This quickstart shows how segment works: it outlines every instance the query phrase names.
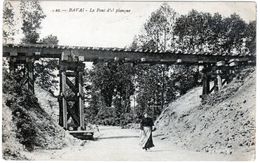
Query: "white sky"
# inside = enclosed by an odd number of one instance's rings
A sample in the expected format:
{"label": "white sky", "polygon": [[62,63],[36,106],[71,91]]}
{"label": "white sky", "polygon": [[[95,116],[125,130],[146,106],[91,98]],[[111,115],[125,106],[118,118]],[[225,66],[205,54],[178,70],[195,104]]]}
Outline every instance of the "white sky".
{"label": "white sky", "polygon": [[[162,2],[97,2],[75,1],[74,2],[68,1],[40,1],[40,3],[46,16],[42,23],[41,36],[42,37],[52,34],[57,36],[61,45],[87,46],[108,47],[124,47],[130,45],[135,35],[141,32],[142,27],[153,11],[159,8]],[[167,2],[178,14],[186,14],[193,9],[200,11],[213,13],[218,12],[225,17],[226,17],[235,12],[241,16],[246,22],[251,21],[256,19],[256,7],[254,2]],[[81,13],[77,12],[73,13],[65,12],[59,13],[51,11],[58,8],[59,9],[79,8],[83,8],[87,9],[91,8],[95,9],[100,8],[104,9],[113,8],[116,10],[118,8],[131,10],[131,13],[101,13],[93,12],[95,13],[85,12]],[[19,2],[14,1],[13,4],[17,12],[19,11]],[[19,40],[22,36],[20,31],[16,40]]]}

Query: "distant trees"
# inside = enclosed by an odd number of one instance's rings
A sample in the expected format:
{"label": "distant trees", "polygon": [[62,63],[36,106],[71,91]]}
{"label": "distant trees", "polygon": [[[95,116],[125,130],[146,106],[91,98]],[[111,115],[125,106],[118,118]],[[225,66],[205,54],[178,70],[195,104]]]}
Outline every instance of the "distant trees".
{"label": "distant trees", "polygon": [[172,34],[174,27],[174,26],[176,19],[177,13],[166,3],[164,3],[161,7],[151,14],[150,18],[149,19],[144,25],[144,31],[141,35],[136,36],[133,42],[132,48],[136,49],[137,48],[141,48],[141,46],[144,50],[146,48],[150,50],[167,50],[171,43]]}
{"label": "distant trees", "polygon": [[[134,87],[132,79],[133,73],[133,68],[129,65],[118,63],[103,63],[101,62],[94,65],[92,70],[88,72],[89,81],[91,84],[89,107],[85,111],[90,115],[86,115],[89,117],[98,116],[100,119],[101,115],[105,117],[107,116],[102,114],[108,113],[104,110],[108,109],[114,112],[113,119],[120,119],[121,115],[122,114],[130,112],[130,97],[134,92]],[[108,120],[104,120],[108,123],[115,123],[114,121]],[[120,123],[117,121],[117,125]],[[113,117],[107,117],[108,118],[108,119]]]}
{"label": "distant trees", "polygon": [[22,40],[23,43],[37,43],[37,42],[39,39],[39,32],[38,30],[42,27],[40,26],[42,21],[46,16],[43,12],[38,0],[33,0],[35,1],[29,0],[21,0],[20,5],[20,12],[22,16],[22,29],[24,36],[24,37]]}
{"label": "distant trees", "polygon": [[3,43],[9,43],[13,41],[15,39],[13,38],[15,31],[14,27],[15,23],[14,16],[14,12],[12,4],[7,0],[2,4],[4,4],[3,9]]}
{"label": "distant trees", "polygon": [[[86,82],[90,99],[88,108],[86,108],[86,112],[92,117],[107,118],[106,114],[120,120],[127,118],[123,115],[131,115],[132,108],[131,107],[130,97],[136,94],[137,110],[134,110],[134,114],[140,115],[145,110],[154,112],[155,117],[159,115],[165,105],[195,86],[198,85],[198,72],[196,66],[173,65],[137,65],[133,67],[128,64],[124,64],[119,62],[112,62],[110,63],[100,63],[94,64],[93,69],[86,72],[88,79]],[[178,15],[167,3],[163,3],[156,11],[152,12],[150,17],[144,24],[142,32],[135,37],[130,47],[132,50],[138,49],[164,51],[180,51],[186,53],[203,53],[220,54],[225,53],[229,55],[240,53],[244,54],[251,53],[255,53],[256,41],[256,21],[247,23],[238,15],[234,13],[229,17],[224,18],[218,13],[213,14],[191,10],[187,15]],[[59,41],[57,36],[49,35],[41,39],[39,32],[42,20],[46,17],[38,1],[25,0],[21,0],[20,7],[20,12],[22,16],[22,31],[24,35],[22,43],[58,45]],[[43,59],[35,63],[36,76],[41,87],[47,90],[53,89],[52,86],[56,83],[54,71],[57,70],[57,60]],[[11,40],[14,32],[13,28],[14,16],[13,10],[10,3],[6,0],[4,11],[4,29],[3,31],[4,41]],[[130,121],[132,117],[130,116],[126,119]]]}
{"label": "distant trees", "polygon": [[52,35],[49,35],[43,38],[39,41],[41,44],[54,45],[58,45],[59,40],[58,40],[57,36],[55,36],[51,34]]}
{"label": "distant trees", "polygon": [[[208,13],[201,13],[195,10],[193,10],[188,13],[188,15],[183,15],[179,17],[176,21],[174,33],[176,39],[175,43],[173,39],[173,49],[179,49],[184,52],[190,52],[188,53],[198,52],[204,49],[209,51],[210,45],[208,44],[212,43],[214,44],[216,40],[215,37],[222,32],[217,30],[222,30],[217,27],[217,26],[221,25],[219,21],[220,19],[221,21],[221,15],[215,14],[214,21],[212,18],[210,14]],[[210,25],[211,25],[216,28],[214,30],[210,30]]]}
{"label": "distant trees", "polygon": [[[40,31],[42,21],[46,16],[43,11],[38,0],[33,1],[31,0],[21,0],[20,5],[20,12],[22,16],[22,28],[21,28],[24,35],[24,36],[21,41],[26,44],[40,44],[57,45],[59,41],[57,37],[53,35],[49,35],[41,39],[40,38],[39,29]],[[58,69],[58,60],[54,59],[49,59],[43,58],[45,59],[39,59],[39,60],[35,62],[35,78],[37,78],[36,82],[44,89],[53,93],[53,89],[57,89],[57,85],[58,81],[56,80],[56,76],[53,72]]]}
{"label": "distant trees", "polygon": [[[123,64],[111,63],[106,64],[102,63],[94,64],[93,70],[89,72],[90,83],[92,83],[90,104],[88,108],[93,110],[92,114],[97,115],[97,117],[106,117],[106,109],[110,110],[111,116],[118,118],[122,118],[121,114],[136,114],[132,117],[139,117],[145,110],[152,113],[155,117],[160,114],[165,105],[185,93],[190,89],[198,85],[199,74],[197,66],[179,65],[153,65],[141,64],[130,68]],[[140,34],[136,35],[130,47],[131,49],[136,50],[136,49],[164,51],[180,51],[184,53],[205,53],[218,54],[225,53],[232,56],[235,53],[245,53],[254,52],[255,46],[255,22],[246,23],[236,14],[232,14],[230,17],[224,18],[218,13],[213,14],[201,12],[192,9],[187,15],[178,15],[167,3],[163,3],[156,11],[152,12],[148,20],[144,24],[143,29]],[[137,105],[136,110],[128,109],[130,105],[130,96],[135,94]],[[107,119],[106,123],[113,123]]]}
{"label": "distant trees", "polygon": [[[35,78],[37,78],[37,81],[36,81],[41,87],[42,88],[53,93],[54,90],[57,89],[58,85],[58,80],[56,79],[57,77],[55,73],[55,71],[58,71],[58,59],[42,58],[35,62]],[[57,36],[49,35],[40,40],[38,43],[42,44],[51,45],[58,45],[59,40],[58,40]]]}
{"label": "distant trees", "polygon": [[248,47],[250,52],[254,55],[256,55],[256,21],[251,21],[247,26],[245,33],[246,41],[245,46]]}
{"label": "distant trees", "polygon": [[[235,13],[226,18],[222,18],[220,14],[216,13],[213,15],[209,13],[199,12],[195,10],[191,10],[187,15],[183,15],[178,18],[176,22],[174,33],[175,37],[178,38],[176,43],[173,45],[174,49],[180,49],[181,51],[193,53],[193,52],[202,53],[211,53],[216,54],[226,53],[226,55],[232,55],[236,53],[249,53],[249,49],[242,51],[243,44],[250,43],[248,37],[253,38],[254,33],[246,32],[251,30],[248,28],[252,28],[251,31],[255,31],[252,23],[248,24]],[[253,48],[251,48],[252,53]]]}
{"label": "distant trees", "polygon": [[[136,67],[137,81],[137,100],[138,106],[137,113],[140,114],[145,110],[150,111],[156,116],[159,115],[165,105],[174,99],[180,94],[184,93],[196,84],[196,81],[190,80],[195,73],[186,70],[190,70],[190,67],[181,66],[177,65],[173,66],[167,65],[139,65]],[[176,27],[176,23],[178,16],[177,14],[168,4],[164,3],[159,9],[152,13],[150,17],[144,25],[144,31],[140,34],[136,36],[131,46],[132,49],[144,49],[164,51],[171,50],[176,47],[176,33],[175,35]],[[187,79],[190,86],[185,85]],[[183,74],[183,78],[178,77]],[[190,77],[184,78],[185,75]],[[181,82],[180,86],[176,83],[180,83]]]}
{"label": "distant trees", "polygon": [[[184,53],[204,53],[219,54],[226,53],[226,55],[254,53],[255,51],[255,22],[251,22],[248,24],[238,15],[234,13],[230,17],[224,18],[218,13],[213,14],[192,10],[186,15],[179,15],[168,5],[165,2],[159,9],[152,13],[150,17],[144,25],[144,29],[141,34],[136,35],[131,46],[132,49],[143,49],[167,51],[168,50],[180,51]],[[184,93],[198,84],[198,67],[194,66],[186,66],[174,65],[170,66],[156,65],[145,66],[145,65],[137,66],[137,100],[139,112],[146,110],[155,110],[150,106],[158,106],[159,103],[162,106],[166,103],[174,99],[180,94]],[[159,114],[162,108],[161,106],[158,112]]]}

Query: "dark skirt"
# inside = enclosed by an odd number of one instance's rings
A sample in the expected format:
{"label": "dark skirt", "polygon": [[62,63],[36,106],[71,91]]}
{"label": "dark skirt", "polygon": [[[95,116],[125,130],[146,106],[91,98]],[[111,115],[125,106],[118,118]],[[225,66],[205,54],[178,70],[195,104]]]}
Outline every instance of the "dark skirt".
{"label": "dark skirt", "polygon": [[140,145],[141,145],[143,149],[145,149],[149,148],[154,147],[152,136],[152,128],[150,127],[144,127],[142,131],[141,132],[141,136]]}

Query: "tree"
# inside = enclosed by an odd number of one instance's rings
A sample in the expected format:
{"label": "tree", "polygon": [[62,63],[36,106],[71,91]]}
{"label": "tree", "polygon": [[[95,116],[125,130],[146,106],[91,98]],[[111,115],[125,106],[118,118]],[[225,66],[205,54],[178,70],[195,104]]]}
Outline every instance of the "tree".
{"label": "tree", "polygon": [[131,82],[131,68],[126,65],[122,64],[114,63],[110,63],[106,64],[102,63],[97,63],[91,72],[91,80],[95,88],[99,89],[102,96],[103,96],[105,104],[110,107],[111,106],[113,101],[113,97],[118,95],[122,100],[126,101],[129,96],[133,94],[133,85]]}
{"label": "tree", "polygon": [[56,45],[58,45],[59,40],[58,40],[57,36],[55,36],[51,34],[52,35],[49,35],[45,37],[39,41],[41,44]]}
{"label": "tree", "polygon": [[156,104],[160,105],[164,104],[165,100],[164,95],[165,97],[165,89],[166,85],[167,77],[164,73],[167,69],[167,67],[160,65],[148,66],[150,65],[138,65],[136,68],[136,76],[137,76],[136,80],[137,84],[137,89],[136,94],[137,92],[137,99],[138,107],[137,113],[143,114],[141,113],[145,110],[149,111],[150,107],[150,105],[154,105]]}
{"label": "tree", "polygon": [[37,43],[39,38],[39,29],[42,27],[40,26],[42,21],[46,16],[43,12],[38,0],[32,1],[34,0],[21,0],[20,5],[20,12],[22,16],[22,29],[24,36],[24,37],[22,40],[23,43]]}
{"label": "tree", "polygon": [[[130,65],[118,62],[108,62],[110,63],[99,62],[94,65],[93,69],[88,72],[86,71],[89,81],[84,81],[90,83],[91,83],[90,89],[90,96],[91,98],[89,102],[89,107],[85,109],[88,114],[88,117],[93,117],[97,116],[97,119],[101,118],[101,115],[109,119],[105,120],[100,120],[101,123],[115,123],[119,126],[119,120],[122,115],[131,111],[130,104],[130,96],[134,94],[134,86],[132,77],[133,75],[133,69]],[[113,114],[105,115],[108,113],[106,109],[113,111]],[[122,120],[124,121],[124,117]],[[94,109],[91,111],[89,110]],[[114,117],[108,117],[113,116]]]}
{"label": "tree", "polygon": [[[194,10],[190,12],[188,16],[184,15],[177,17],[177,13],[167,5],[165,2],[159,9],[152,13],[150,17],[144,25],[144,31],[135,37],[131,48],[134,49],[164,50],[180,50],[195,49],[193,45],[204,43],[204,39],[209,32],[207,22],[211,15],[207,13],[200,13]],[[152,107],[155,116],[159,115],[165,105],[178,97],[179,94],[183,94],[190,89],[197,85],[197,73],[193,66],[188,66],[174,65],[170,66],[164,65],[138,65],[136,69],[137,75],[137,94],[138,112],[141,113],[145,110],[151,111]]]}
{"label": "tree", "polygon": [[5,2],[4,0],[3,13],[3,43],[9,43],[13,41],[14,39],[13,37],[15,32],[14,25],[15,25],[14,14],[13,7],[10,2],[6,0]]}
{"label": "tree", "polygon": [[172,36],[172,30],[174,29],[174,25],[176,18],[177,13],[166,3],[165,3],[161,5],[159,9],[152,13],[149,19],[144,25],[145,32],[144,35],[145,35],[147,40],[146,42],[153,42],[154,47],[155,45],[156,50],[166,50],[171,42],[169,41]]}
{"label": "tree", "polygon": [[113,97],[115,94],[116,82],[114,76],[114,75],[116,71],[116,66],[115,64],[103,65],[103,63],[98,63],[94,66],[93,71],[89,72],[91,73],[91,80],[94,86],[92,87],[97,89],[100,90],[100,93],[103,98],[106,105],[110,107],[112,105],[112,101]]}
{"label": "tree", "polygon": [[134,69],[130,64],[119,64],[117,67],[117,71],[115,75],[115,79],[117,79],[116,90],[118,96],[116,96],[120,98],[118,99],[121,100],[123,104],[123,106],[121,110],[118,110],[118,112],[125,113],[129,113],[131,108],[130,107],[130,96],[133,95],[135,90],[133,81]]}
{"label": "tree", "polygon": [[240,16],[234,13],[231,16],[224,19],[223,20],[225,32],[225,38],[226,38],[223,46],[228,52],[232,52],[235,48],[238,49],[240,48],[238,47],[242,45],[242,38],[244,37],[246,26],[246,24],[243,19],[240,18]]}
{"label": "tree", "polygon": [[241,52],[241,48],[243,43],[243,39],[245,36],[245,32],[247,25],[238,15],[234,13],[229,17],[223,19],[219,13],[215,13],[214,15],[208,14],[210,13],[199,12],[195,10],[191,10],[187,15],[183,15],[179,17],[176,21],[176,26],[174,31],[175,35],[179,38],[177,45],[174,47],[178,47],[182,51],[192,53],[196,52],[199,53],[210,53],[216,54],[226,53],[228,56],[237,51]]}
{"label": "tree", "polygon": [[[58,82],[56,79],[55,71],[59,70],[58,69],[58,61],[57,59],[49,58],[42,58],[35,62],[35,76],[37,79],[36,81],[41,87],[42,88],[53,93],[53,90],[57,89],[57,86]],[[43,44],[52,45],[58,45],[59,40],[58,40],[57,36],[49,35],[41,39],[39,43]]]}
{"label": "tree", "polygon": [[[176,25],[174,31],[174,35],[178,38],[178,42],[173,42],[173,47],[175,47],[175,50],[180,49],[181,51],[190,53],[197,52],[212,52],[211,45],[216,43],[215,35],[216,37],[216,33],[219,28],[217,27],[221,24],[219,24],[219,19],[221,19],[218,14],[214,15],[214,19],[211,14],[207,13],[199,12],[195,10],[191,10],[187,15],[183,15],[179,17],[176,21]],[[210,29],[212,27],[214,30]]]}
{"label": "tree", "polygon": [[251,21],[253,22],[249,22],[249,24],[248,24],[245,32],[245,36],[247,43],[247,45],[246,45],[249,49],[251,54],[252,53],[254,55],[256,55],[256,21]]}
{"label": "tree", "polygon": [[[151,15],[147,21],[144,25],[144,30],[142,33],[135,37],[131,47],[133,49],[140,49],[159,50],[164,51],[172,49],[172,38],[175,26],[176,16],[177,18],[177,14],[167,3],[163,3],[155,12],[151,13]],[[166,92],[168,85],[168,79],[167,72],[169,71],[169,67],[164,65],[155,65],[151,66],[145,65],[138,65],[135,71],[137,72],[136,77],[137,75],[137,101],[139,110],[137,112],[141,113],[145,110],[149,110],[151,105],[159,105],[160,111],[164,105],[167,101],[165,96],[171,94]]]}

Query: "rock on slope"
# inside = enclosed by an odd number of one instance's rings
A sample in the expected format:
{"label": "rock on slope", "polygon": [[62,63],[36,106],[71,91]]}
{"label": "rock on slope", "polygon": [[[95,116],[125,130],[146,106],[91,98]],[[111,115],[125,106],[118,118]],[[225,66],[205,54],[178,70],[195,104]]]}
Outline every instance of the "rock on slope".
{"label": "rock on slope", "polygon": [[223,87],[222,91],[209,95],[202,104],[198,96],[201,92],[201,88],[195,88],[174,102],[168,107],[165,109],[157,120],[155,124],[158,129],[155,134],[160,135],[161,139],[167,139],[174,143],[183,147],[184,148],[192,150],[228,154],[244,152],[250,152],[253,160],[255,149],[255,122],[256,80],[254,68],[247,68],[240,73],[240,77],[235,79],[229,84]]}

